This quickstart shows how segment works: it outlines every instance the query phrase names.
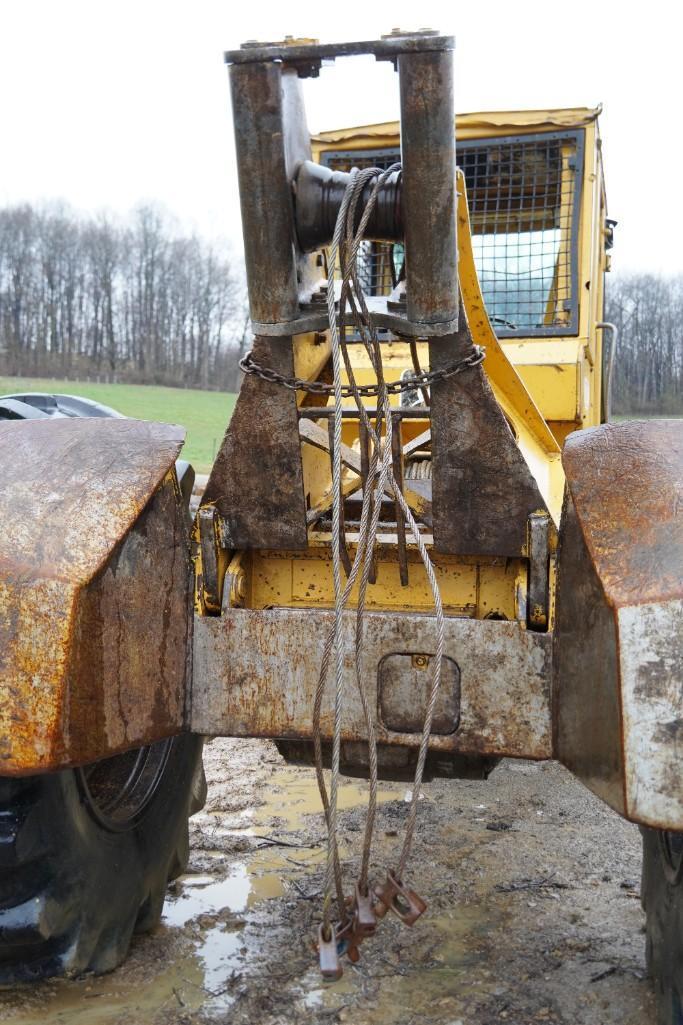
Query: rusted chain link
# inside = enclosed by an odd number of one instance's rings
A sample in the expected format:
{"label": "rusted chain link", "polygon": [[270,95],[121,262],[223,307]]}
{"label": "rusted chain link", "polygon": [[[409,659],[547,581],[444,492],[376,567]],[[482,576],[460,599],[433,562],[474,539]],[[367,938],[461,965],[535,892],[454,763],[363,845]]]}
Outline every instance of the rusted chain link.
{"label": "rusted chain link", "polygon": [[[384,387],[388,394],[393,395],[419,388],[426,388],[435,383],[446,380],[469,368],[479,365],[485,358],[484,348],[475,345],[468,355],[437,370],[411,374],[404,379],[385,383]],[[266,381],[293,391],[304,391],[311,394],[332,396],[335,391],[334,385],[316,381],[311,381],[282,375],[270,368],[264,367],[253,360],[251,350],[242,359],[239,364],[241,370],[248,375],[254,375]],[[353,386],[341,385],[341,394],[343,398],[352,398],[356,393],[362,397],[376,397],[379,393],[379,387],[377,383]]]}

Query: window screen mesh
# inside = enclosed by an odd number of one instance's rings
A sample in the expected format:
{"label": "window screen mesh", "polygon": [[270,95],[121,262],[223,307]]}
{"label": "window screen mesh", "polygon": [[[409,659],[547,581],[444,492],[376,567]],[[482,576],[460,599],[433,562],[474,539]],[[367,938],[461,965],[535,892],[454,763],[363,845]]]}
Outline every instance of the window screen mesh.
{"label": "window screen mesh", "polygon": [[[576,203],[578,196],[577,174],[579,134],[569,133],[558,135],[541,135],[458,143],[457,162],[465,176],[471,221],[474,256],[488,313],[498,334],[555,334],[575,330],[577,307],[576,282]],[[365,242],[360,263],[361,281],[371,295],[387,295],[399,279],[403,261],[403,246]],[[401,159],[398,149],[373,151],[324,153],[322,159],[332,169],[349,171],[352,166],[385,168]]]}
{"label": "window screen mesh", "polygon": [[461,147],[458,153],[458,162],[465,176],[470,213],[475,261],[489,315],[498,329],[525,330],[565,327],[570,324],[573,303],[572,240],[576,154],[575,138],[541,138],[530,141],[497,141]]}

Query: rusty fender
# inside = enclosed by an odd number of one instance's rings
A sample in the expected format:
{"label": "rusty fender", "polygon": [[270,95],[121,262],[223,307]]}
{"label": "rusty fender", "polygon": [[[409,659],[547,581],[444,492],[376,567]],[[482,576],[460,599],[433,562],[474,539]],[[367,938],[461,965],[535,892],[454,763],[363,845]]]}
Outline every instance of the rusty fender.
{"label": "rusty fender", "polygon": [[[332,611],[279,609],[265,610],[228,609],[221,617],[195,617],[191,727],[197,733],[305,739],[312,737],[312,711],[325,638],[334,619]],[[447,618],[443,680],[429,750],[468,754],[505,755],[543,759],[551,756],[550,680],[551,676],[551,635],[529,632],[515,622]],[[423,614],[366,613],[364,630],[363,673],[371,706],[377,710],[377,737],[379,744],[418,746],[431,678],[430,658],[434,648],[434,619]],[[366,730],[354,673],[353,629],[356,617],[355,610],[344,613],[345,663],[343,741],[364,740]],[[332,737],[332,685],[329,681],[322,709],[321,726],[324,740]]]}
{"label": "rusty fender", "polygon": [[568,486],[560,534],[557,606],[554,643],[555,739],[557,757],[597,794],[629,820],[656,827],[683,831],[683,425],[674,420],[608,424],[569,436],[563,454]]}
{"label": "rusty fender", "polygon": [[8,421],[0,424],[0,464],[2,468],[0,555],[0,775],[25,775],[89,762],[179,732],[183,725],[187,656],[191,642],[188,588],[190,578],[186,515],[173,469],[185,433],[178,427],[123,419],[80,419]]}

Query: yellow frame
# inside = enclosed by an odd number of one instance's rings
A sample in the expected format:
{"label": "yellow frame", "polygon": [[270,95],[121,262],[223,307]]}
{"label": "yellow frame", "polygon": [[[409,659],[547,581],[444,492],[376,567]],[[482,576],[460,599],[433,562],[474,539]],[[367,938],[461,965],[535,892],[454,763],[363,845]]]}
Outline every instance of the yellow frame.
{"label": "yellow frame", "polygon": [[[495,397],[504,412],[556,525],[559,521],[564,484],[559,448],[568,432],[600,422],[602,340],[596,325],[602,318],[602,276],[605,269],[604,220],[606,208],[596,110],[581,109],[461,115],[456,120],[456,137],[474,139],[581,128],[585,132],[583,182],[578,230],[579,296],[579,332],[575,335],[498,340],[488,318],[474,260],[464,177],[457,171],[459,278],[463,301],[474,342],[486,349],[485,369]],[[254,608],[285,607],[332,607],[333,597],[329,535],[319,529],[309,530],[309,549],[302,552],[253,551],[238,555],[231,565],[231,603]],[[491,615],[524,621],[524,599],[527,589],[527,560],[434,556],[448,613],[483,618]],[[396,537],[383,536],[379,539],[377,582],[369,587],[368,608],[388,610],[429,610],[431,604],[413,546],[408,547],[410,588],[399,586]],[[393,122],[318,134],[312,138],[313,158],[319,161],[325,150],[366,150],[398,147],[398,124]],[[305,493],[312,508],[329,503],[329,455],[318,446],[301,443]],[[328,360],[330,349],[327,336],[299,335],[294,341],[294,363],[297,376],[314,379]],[[413,367],[408,344],[399,340],[384,346],[386,380],[394,380]],[[359,384],[375,379],[366,354],[358,345],[354,368]],[[401,426],[404,443],[430,426],[423,420],[403,420]],[[344,445],[357,445],[357,425],[347,421],[344,428]],[[427,365],[427,345],[417,343],[421,365]],[[347,469],[347,491],[358,487],[353,472]],[[203,611],[202,595],[197,594],[197,611]],[[346,538],[352,555],[354,541],[352,533]],[[301,391],[297,399],[300,406],[307,396]]]}
{"label": "yellow frame", "polygon": [[[535,403],[560,445],[570,431],[600,423],[602,416],[602,338],[597,325],[603,317],[603,276],[606,266],[604,226],[606,214],[606,204],[598,120],[600,108],[565,108],[552,110],[514,111],[463,114],[456,117],[456,140],[482,140],[506,136],[555,132],[562,129],[581,129],[584,133],[584,161],[578,230],[579,296],[579,335],[501,339],[500,346],[533,397]],[[318,133],[312,137],[313,158],[319,162],[325,151],[386,149],[399,147],[399,126],[397,121]]]}

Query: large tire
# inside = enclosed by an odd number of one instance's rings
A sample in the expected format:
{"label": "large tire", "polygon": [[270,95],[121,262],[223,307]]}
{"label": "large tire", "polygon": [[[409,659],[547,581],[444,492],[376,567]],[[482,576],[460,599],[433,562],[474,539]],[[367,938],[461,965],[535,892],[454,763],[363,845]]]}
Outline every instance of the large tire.
{"label": "large tire", "polygon": [[[151,930],[160,920],[167,883],[185,870],[189,855],[188,817],[203,806],[207,789],[202,766],[202,737],[185,735],[94,763],[89,767],[14,780],[0,777],[0,985],[84,971],[105,972],[117,966],[125,957],[133,933]],[[91,401],[59,394],[31,393],[0,398],[0,420],[55,416],[120,417],[115,410]],[[188,463],[175,463],[180,485],[188,506],[195,474]]]}
{"label": "large tire", "polygon": [[657,1025],[683,1025],[683,834],[643,828],[643,864],[641,894],[646,916],[646,947],[647,967],[655,988],[657,1003]]}
{"label": "large tire", "polygon": [[201,758],[202,738],[190,734],[96,763],[83,770],[70,770],[18,779],[0,779],[0,984],[89,971],[100,973],[114,968],[125,958],[133,932],[150,930],[160,921],[167,881],[184,870],[188,856],[188,816],[202,805],[205,793]]}

